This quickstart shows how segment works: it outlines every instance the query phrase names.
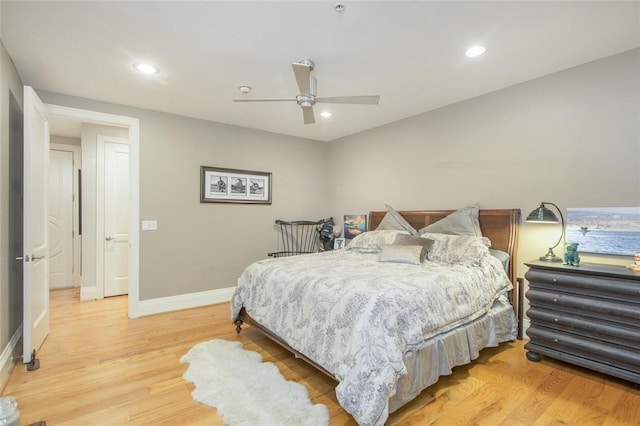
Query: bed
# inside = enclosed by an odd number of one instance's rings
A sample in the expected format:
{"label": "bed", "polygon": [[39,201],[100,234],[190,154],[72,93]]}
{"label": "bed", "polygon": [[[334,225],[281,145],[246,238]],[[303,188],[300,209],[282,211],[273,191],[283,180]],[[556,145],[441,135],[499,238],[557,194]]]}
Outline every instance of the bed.
{"label": "bed", "polygon": [[[242,323],[248,323],[337,381],[336,395],[340,404],[361,425],[383,425],[389,414],[413,399],[423,390],[437,381],[440,376],[450,374],[455,366],[467,364],[478,357],[480,349],[516,339],[519,335],[518,326],[521,284],[515,278],[520,211],[516,209],[475,210],[480,235],[450,235],[439,226],[462,211],[396,211],[389,207],[386,211],[374,211],[369,214],[369,231],[354,238],[346,249],[314,254],[258,261],[247,267],[241,276],[231,301],[231,317],[239,334]],[[416,238],[431,241],[422,248],[414,243],[399,244]],[[400,225],[386,226],[395,219],[404,223]]]}

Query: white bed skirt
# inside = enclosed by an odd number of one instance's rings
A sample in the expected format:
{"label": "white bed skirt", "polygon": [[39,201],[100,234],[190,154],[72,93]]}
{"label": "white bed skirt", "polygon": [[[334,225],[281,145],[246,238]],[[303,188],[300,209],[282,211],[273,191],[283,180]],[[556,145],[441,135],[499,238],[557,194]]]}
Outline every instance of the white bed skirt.
{"label": "white bed skirt", "polygon": [[502,296],[496,300],[491,310],[484,316],[470,323],[430,339],[428,345],[420,350],[407,352],[404,357],[404,362],[409,373],[401,377],[397,384],[396,393],[389,401],[389,412],[393,412],[416,397],[425,389],[438,381],[440,376],[451,374],[454,367],[467,364],[479,357],[480,350],[486,347],[494,347],[503,342],[515,340],[517,335],[516,319],[513,310],[506,297]]}

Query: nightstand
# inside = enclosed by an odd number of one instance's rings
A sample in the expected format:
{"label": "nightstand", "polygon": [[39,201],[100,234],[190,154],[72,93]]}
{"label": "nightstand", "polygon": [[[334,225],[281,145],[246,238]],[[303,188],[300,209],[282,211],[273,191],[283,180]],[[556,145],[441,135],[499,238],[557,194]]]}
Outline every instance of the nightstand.
{"label": "nightstand", "polygon": [[634,382],[640,384],[640,273],[631,271],[623,267],[592,264],[582,264],[578,267],[549,262],[534,261],[525,263],[530,269],[524,276],[529,282],[529,289],[526,294],[530,307],[527,313],[531,324],[527,331],[530,341],[525,346],[527,358],[532,361],[540,361],[544,355]]}

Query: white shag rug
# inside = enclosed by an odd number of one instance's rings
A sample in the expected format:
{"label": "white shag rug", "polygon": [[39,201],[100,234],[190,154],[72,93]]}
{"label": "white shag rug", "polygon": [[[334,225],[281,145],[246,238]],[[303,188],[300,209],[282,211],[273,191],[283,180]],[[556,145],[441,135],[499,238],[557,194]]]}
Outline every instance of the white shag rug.
{"label": "white shag rug", "polygon": [[307,390],[302,384],[286,380],[273,363],[263,362],[260,353],[244,350],[241,343],[216,339],[194,345],[181,359],[181,362],[190,364],[183,376],[187,381],[192,382],[195,386],[192,396],[195,401],[214,407],[227,425],[235,426],[307,425],[311,426],[326,425],[330,422],[327,406],[320,404],[312,405]]}

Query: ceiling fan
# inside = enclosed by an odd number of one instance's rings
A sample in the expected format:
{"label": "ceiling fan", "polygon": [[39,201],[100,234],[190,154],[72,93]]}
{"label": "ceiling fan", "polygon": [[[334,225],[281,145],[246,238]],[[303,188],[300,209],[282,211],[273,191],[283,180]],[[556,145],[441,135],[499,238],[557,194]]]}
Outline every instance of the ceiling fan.
{"label": "ceiling fan", "polygon": [[300,93],[294,98],[266,98],[244,99],[234,99],[234,102],[261,102],[284,101],[296,101],[298,105],[302,108],[304,124],[311,124],[315,123],[314,113],[312,108],[315,103],[323,103],[352,104],[378,105],[380,99],[379,95],[363,96],[318,97],[316,97],[317,79],[311,75],[315,65],[312,60],[306,59],[292,64],[294,73]]}

